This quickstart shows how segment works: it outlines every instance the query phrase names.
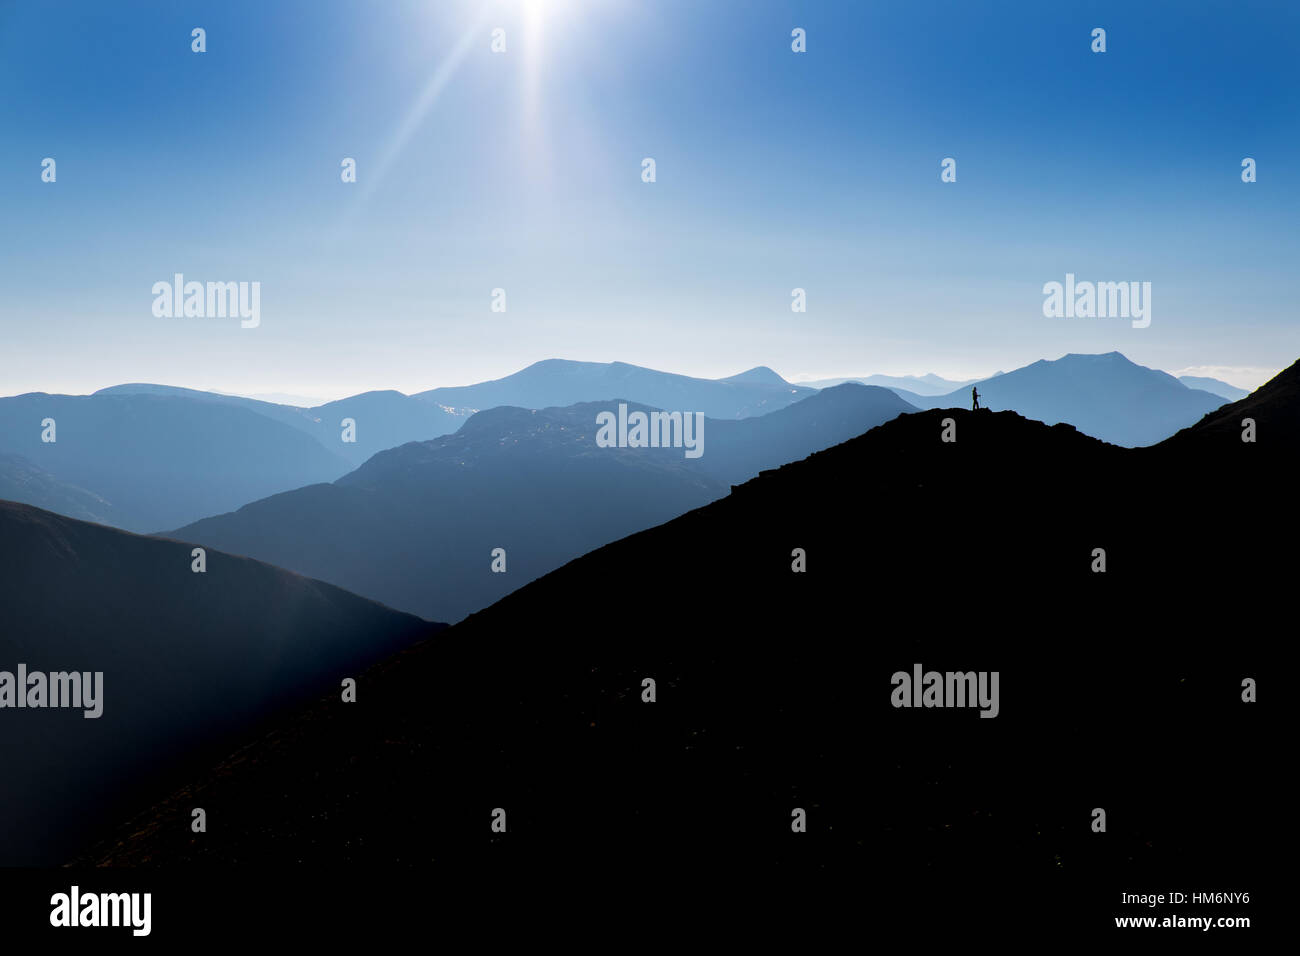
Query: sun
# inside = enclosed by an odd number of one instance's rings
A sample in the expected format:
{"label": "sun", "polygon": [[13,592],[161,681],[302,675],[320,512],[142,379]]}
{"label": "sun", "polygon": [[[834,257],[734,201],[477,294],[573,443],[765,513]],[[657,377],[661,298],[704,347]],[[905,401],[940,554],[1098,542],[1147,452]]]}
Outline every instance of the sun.
{"label": "sun", "polygon": [[523,37],[522,47],[525,112],[531,118],[535,119],[538,111],[542,84],[547,61],[548,32],[555,31],[555,36],[560,36],[568,27],[563,21],[568,21],[582,0],[517,0],[522,17]]}
{"label": "sun", "polygon": [[530,20],[547,18],[563,12],[574,4],[575,0],[517,0],[523,10],[525,15]]}
{"label": "sun", "polygon": [[526,31],[531,34],[540,34],[545,23],[569,12],[578,0],[517,0],[521,7]]}

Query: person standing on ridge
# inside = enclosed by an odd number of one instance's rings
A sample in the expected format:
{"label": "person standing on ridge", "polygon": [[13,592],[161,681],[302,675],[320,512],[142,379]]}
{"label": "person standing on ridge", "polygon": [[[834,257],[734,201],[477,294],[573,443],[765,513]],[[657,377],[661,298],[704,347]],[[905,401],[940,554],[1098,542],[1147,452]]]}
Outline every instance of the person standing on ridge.
{"label": "person standing on ridge", "polygon": [[973,385],[972,390],[972,410],[977,411],[980,409],[977,389]]}

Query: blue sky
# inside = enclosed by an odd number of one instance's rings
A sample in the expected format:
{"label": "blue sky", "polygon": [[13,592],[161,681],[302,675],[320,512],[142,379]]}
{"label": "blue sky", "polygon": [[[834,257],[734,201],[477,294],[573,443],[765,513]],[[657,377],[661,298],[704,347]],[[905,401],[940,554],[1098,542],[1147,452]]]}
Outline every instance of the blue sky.
{"label": "blue sky", "polygon": [[[1300,356],[1300,321],[1293,281],[1300,256],[1300,192],[1289,164],[1300,151],[1300,7],[1290,3],[925,3],[632,0],[263,0],[0,3],[0,395],[33,390],[81,392],[128,380],[332,398],[371,388],[422,389],[499,377],[542,358],[617,360],[712,378],[764,363],[793,379],[882,372],[974,377],[1071,352],[1121,351],[1139,363],[1173,371],[1193,369],[1249,386]],[[1152,325],[1141,330],[1120,319],[1045,319],[1042,286],[1070,272],[1086,280],[1152,282]],[[252,330],[226,319],[154,317],[152,285],[179,272],[194,281],[261,281],[261,326]],[[340,182],[342,158],[357,159],[358,183]],[[1257,159],[1258,183],[1241,183],[1240,161]],[[957,183],[939,181],[942,158],[957,159]],[[1107,53],[1090,52],[1092,28],[1107,29]],[[207,53],[191,53],[191,28],[207,30]],[[808,312],[790,312],[792,288],[807,290]],[[807,29],[807,53],[790,51],[792,28]],[[40,182],[42,158],[57,160],[57,182]],[[657,160],[657,182],[641,182],[642,157]],[[507,312],[490,311],[492,289],[506,289]],[[493,28],[505,29],[506,53],[491,53]]]}

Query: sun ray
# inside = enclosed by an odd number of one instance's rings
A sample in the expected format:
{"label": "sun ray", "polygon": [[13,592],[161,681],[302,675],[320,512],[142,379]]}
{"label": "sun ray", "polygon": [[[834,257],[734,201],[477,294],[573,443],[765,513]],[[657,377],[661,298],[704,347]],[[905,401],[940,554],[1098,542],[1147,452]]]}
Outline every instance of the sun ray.
{"label": "sun ray", "polygon": [[476,43],[484,41],[489,15],[485,14],[469,29],[464,33],[446,58],[442,60],[426,85],[409,109],[375,165],[374,169],[365,180],[360,198],[364,201],[378,188],[389,169],[400,155],[406,144],[422,124],[444,90]]}

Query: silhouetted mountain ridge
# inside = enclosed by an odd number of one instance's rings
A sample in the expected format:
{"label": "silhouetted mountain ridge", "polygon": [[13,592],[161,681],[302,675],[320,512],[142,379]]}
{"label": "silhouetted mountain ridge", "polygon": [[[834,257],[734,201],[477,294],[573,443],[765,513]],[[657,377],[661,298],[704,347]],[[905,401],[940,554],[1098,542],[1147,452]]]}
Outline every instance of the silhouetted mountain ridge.
{"label": "silhouetted mountain ridge", "polygon": [[[1222,639],[1240,621],[1240,575],[1249,574],[1253,613],[1280,613],[1290,564],[1269,564],[1270,523],[1236,521],[1242,488],[1265,493],[1255,507],[1288,508],[1277,469],[1243,464],[1233,486],[1201,477],[1201,450],[1177,442],[1131,450],[1012,413],[940,409],[899,416],[857,437],[741,483],[728,497],[584,555],[466,619],[436,644],[419,645],[367,673],[362,681],[375,707],[347,712],[325,700],[203,777],[192,793],[165,801],[133,822],[123,845],[105,844],[87,859],[111,863],[302,859],[372,865],[428,861],[455,868],[531,865],[557,876],[601,871],[634,854],[653,872],[670,873],[682,855],[708,845],[716,877],[756,872],[850,877],[872,868],[911,880],[982,861],[983,872],[1049,880],[1063,868],[1105,887],[1180,873],[1182,879],[1239,878],[1257,864],[1260,813],[1222,827],[1194,827],[1239,781],[1205,773],[1205,753],[1227,753],[1251,767],[1267,755],[1259,709],[1241,704],[1241,677],[1265,671],[1266,642]],[[1003,697],[994,721],[967,710],[892,707],[890,674],[918,667],[999,672]],[[188,842],[179,823],[194,796],[231,808],[234,834],[221,841]],[[1197,732],[1161,735],[1157,746],[1092,746],[1157,727],[1194,727]],[[487,809],[505,807],[510,826],[485,859]],[[1088,827],[1088,807],[1106,806],[1114,825],[1102,840]],[[537,622],[563,622],[562,640],[538,640]],[[809,833],[791,837],[791,808],[807,810]],[[432,698],[424,690],[449,672],[458,679]],[[419,802],[394,806],[393,792],[423,794]],[[658,687],[655,704],[642,702],[647,677]]]}
{"label": "silhouetted mountain ridge", "polygon": [[[1282,371],[1241,400],[1223,405],[1207,414],[1192,426],[1182,429],[1161,445],[1181,450],[1195,446],[1217,447],[1232,454],[1232,458],[1215,457],[1212,461],[1239,460],[1239,455],[1250,453],[1271,459],[1288,458],[1300,452],[1300,360]],[[1254,444],[1241,441],[1244,430],[1243,420],[1254,419],[1256,435]]]}

